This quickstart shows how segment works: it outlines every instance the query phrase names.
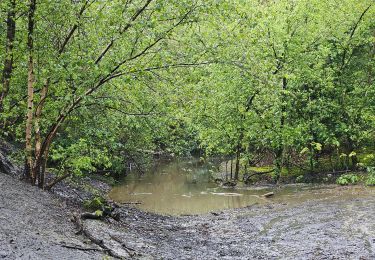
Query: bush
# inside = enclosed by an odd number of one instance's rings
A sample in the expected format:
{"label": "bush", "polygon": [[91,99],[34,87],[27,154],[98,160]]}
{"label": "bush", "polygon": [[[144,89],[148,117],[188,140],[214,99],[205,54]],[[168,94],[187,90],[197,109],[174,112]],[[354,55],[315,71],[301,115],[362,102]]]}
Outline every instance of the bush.
{"label": "bush", "polygon": [[375,164],[375,154],[367,154],[367,156],[366,154],[362,160],[361,159],[362,163],[366,166],[370,166],[368,167],[374,168]]}
{"label": "bush", "polygon": [[375,186],[375,167],[368,167],[367,170],[368,174],[365,184],[368,186]]}
{"label": "bush", "polygon": [[100,197],[99,197],[92,198],[94,199],[84,201],[84,207],[88,209],[96,210],[100,210],[101,209],[105,206],[105,202],[104,198]]}
{"label": "bush", "polygon": [[358,183],[359,179],[359,177],[357,175],[353,174],[345,174],[341,176],[335,182],[340,185],[345,185],[354,184]]}
{"label": "bush", "polygon": [[298,183],[302,183],[304,180],[304,175],[300,175],[296,177],[296,182]]}

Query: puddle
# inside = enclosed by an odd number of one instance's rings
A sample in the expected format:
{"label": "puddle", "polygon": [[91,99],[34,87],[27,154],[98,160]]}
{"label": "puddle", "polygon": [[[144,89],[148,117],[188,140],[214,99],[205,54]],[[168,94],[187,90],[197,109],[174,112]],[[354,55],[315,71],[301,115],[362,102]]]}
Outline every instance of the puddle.
{"label": "puddle", "polygon": [[[322,185],[288,185],[280,188],[276,187],[250,187],[242,186],[234,188],[224,188],[214,183],[210,177],[213,168],[212,165],[202,165],[195,161],[176,161],[161,164],[141,176],[134,173],[128,175],[121,184],[113,188],[109,195],[115,201],[125,203],[134,202],[139,203],[136,206],[144,210],[161,214],[176,215],[191,214],[199,214],[226,209],[239,208],[249,206],[254,204],[277,203],[283,203],[290,204],[301,203],[310,200],[321,200],[345,198],[357,198],[362,196],[375,195],[375,189],[367,188],[362,186],[342,187]],[[261,195],[271,191],[276,194],[271,198],[267,199]]]}

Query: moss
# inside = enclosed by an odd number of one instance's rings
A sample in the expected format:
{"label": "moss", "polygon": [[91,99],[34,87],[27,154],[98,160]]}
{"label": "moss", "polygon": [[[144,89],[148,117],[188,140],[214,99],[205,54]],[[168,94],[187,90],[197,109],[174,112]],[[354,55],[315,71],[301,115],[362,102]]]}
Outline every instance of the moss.
{"label": "moss", "polygon": [[262,167],[250,167],[249,169],[256,172],[261,172],[259,173],[264,172],[265,172],[269,171],[273,169],[273,166],[264,166]]}

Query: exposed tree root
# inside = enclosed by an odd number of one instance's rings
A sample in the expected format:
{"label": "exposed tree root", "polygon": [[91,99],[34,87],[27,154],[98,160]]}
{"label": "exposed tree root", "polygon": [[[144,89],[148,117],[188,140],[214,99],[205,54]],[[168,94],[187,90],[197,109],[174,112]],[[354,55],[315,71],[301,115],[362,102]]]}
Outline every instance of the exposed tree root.
{"label": "exposed tree root", "polygon": [[116,253],[116,252],[107,246],[105,245],[103,240],[96,237],[87,229],[84,226],[82,222],[81,217],[77,215],[73,215],[73,221],[75,224],[78,230],[76,234],[82,234],[92,241],[95,244],[102,248],[104,252],[105,252],[109,255],[115,258],[122,259],[126,258],[125,257]]}
{"label": "exposed tree root", "polygon": [[89,212],[85,212],[81,214],[81,219],[99,219],[103,217],[100,215],[98,215],[94,213]]}
{"label": "exposed tree root", "polygon": [[78,245],[74,245],[60,244],[61,246],[66,248],[75,249],[83,251],[104,251],[100,248],[101,249],[97,248],[86,248]]}
{"label": "exposed tree root", "polygon": [[120,243],[123,249],[132,257],[136,255],[136,250],[132,248],[126,246],[124,242],[118,237],[114,235],[110,234],[109,236],[114,240],[119,243]]}

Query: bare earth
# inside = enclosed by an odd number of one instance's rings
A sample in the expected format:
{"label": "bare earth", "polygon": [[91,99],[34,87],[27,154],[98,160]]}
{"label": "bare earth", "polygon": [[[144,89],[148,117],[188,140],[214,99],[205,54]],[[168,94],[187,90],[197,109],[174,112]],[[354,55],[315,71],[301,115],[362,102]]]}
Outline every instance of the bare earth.
{"label": "bare earth", "polygon": [[66,206],[64,202],[52,194],[31,186],[20,181],[11,176],[0,173],[0,258],[9,259],[102,259],[104,254],[95,250],[84,251],[75,249],[73,250],[64,246],[79,246],[83,248],[94,248],[94,245],[85,243],[86,239],[81,236],[75,235],[74,224],[69,220],[70,210]]}

